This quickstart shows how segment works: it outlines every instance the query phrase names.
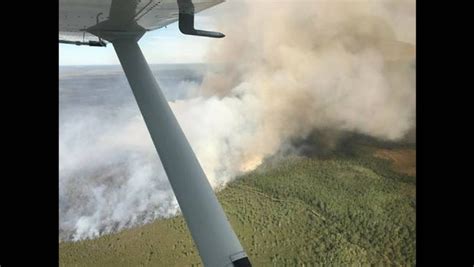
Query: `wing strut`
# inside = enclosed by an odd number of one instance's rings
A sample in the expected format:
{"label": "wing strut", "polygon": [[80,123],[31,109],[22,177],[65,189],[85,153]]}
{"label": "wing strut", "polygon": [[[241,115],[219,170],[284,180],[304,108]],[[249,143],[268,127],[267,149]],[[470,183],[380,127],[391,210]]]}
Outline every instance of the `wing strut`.
{"label": "wing strut", "polygon": [[151,71],[137,43],[137,38],[123,37],[111,41],[125,73],[145,122],[179,204],[183,215],[205,266],[209,267],[238,266],[251,266],[246,254],[243,249],[212,189],[190,145],[187,140]]}

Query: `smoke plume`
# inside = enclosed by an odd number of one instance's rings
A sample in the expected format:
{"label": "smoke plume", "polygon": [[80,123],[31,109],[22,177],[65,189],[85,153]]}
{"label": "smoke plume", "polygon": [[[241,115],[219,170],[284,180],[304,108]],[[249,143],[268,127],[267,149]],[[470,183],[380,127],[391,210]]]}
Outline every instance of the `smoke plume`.
{"label": "smoke plume", "polygon": [[[190,84],[191,98],[172,101],[171,106],[207,175],[214,188],[221,188],[238,175],[254,169],[267,157],[272,155],[295,138],[304,138],[315,130],[342,131],[360,133],[384,140],[400,140],[415,126],[415,1],[391,1],[295,1],[287,2],[247,1],[224,4],[216,27],[227,35],[225,39],[215,41],[207,56],[207,61],[221,65],[218,71],[209,71],[201,84]],[[89,238],[163,217],[175,215],[179,209],[142,119],[138,113],[110,117],[97,115],[101,110],[88,114],[77,114],[60,125],[60,231],[64,240]]]}

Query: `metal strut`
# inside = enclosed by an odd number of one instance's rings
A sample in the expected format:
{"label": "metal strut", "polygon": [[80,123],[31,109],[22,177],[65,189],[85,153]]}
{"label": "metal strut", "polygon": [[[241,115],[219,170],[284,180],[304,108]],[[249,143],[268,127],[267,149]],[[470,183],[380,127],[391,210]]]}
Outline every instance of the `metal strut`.
{"label": "metal strut", "polygon": [[156,149],[159,155],[188,227],[196,245],[204,265],[208,267],[239,266],[250,266],[250,262],[230,224],[209,183],[190,145],[187,140],[151,71],[137,43],[136,38],[120,38],[112,41],[115,50],[132,90]]}

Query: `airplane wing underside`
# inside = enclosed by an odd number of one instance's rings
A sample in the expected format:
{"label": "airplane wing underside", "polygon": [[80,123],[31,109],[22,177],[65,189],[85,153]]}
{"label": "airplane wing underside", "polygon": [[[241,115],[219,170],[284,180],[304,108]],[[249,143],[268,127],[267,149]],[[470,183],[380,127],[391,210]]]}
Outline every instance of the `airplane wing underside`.
{"label": "airplane wing underside", "polygon": [[[179,13],[178,4],[176,0],[59,0],[59,39],[70,41],[82,41],[97,40],[97,37],[86,31],[93,27],[96,31],[101,29],[119,31],[125,30],[131,25],[137,25],[148,31],[154,30],[178,21]],[[196,13],[216,5],[225,1],[223,0],[193,0],[194,8]],[[109,20],[112,16],[114,19],[113,23],[102,23]]]}

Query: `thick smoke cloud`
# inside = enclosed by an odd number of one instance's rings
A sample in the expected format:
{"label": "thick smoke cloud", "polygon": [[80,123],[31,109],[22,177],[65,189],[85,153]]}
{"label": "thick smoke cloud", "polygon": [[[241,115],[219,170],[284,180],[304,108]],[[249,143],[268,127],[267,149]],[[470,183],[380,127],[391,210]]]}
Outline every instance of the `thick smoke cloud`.
{"label": "thick smoke cloud", "polygon": [[207,75],[201,87],[204,92],[203,103],[195,105],[206,109],[211,105],[225,110],[215,117],[234,127],[224,129],[226,142],[231,144],[230,154],[224,154],[233,161],[226,170],[238,168],[252,169],[267,156],[272,155],[283,145],[292,139],[305,137],[315,130],[355,132],[386,140],[400,140],[415,126],[415,38],[414,1],[324,1],[264,2],[246,1],[246,9],[241,12],[226,13],[218,24],[227,35],[226,41],[216,43],[209,55],[209,61],[225,63],[222,73]]}
{"label": "thick smoke cloud", "polygon": [[[413,1],[314,1],[270,2],[246,1],[229,5],[229,12],[224,8],[217,27],[228,36],[212,45],[207,61],[222,64],[218,71],[209,71],[201,84],[185,84],[192,93],[190,98],[172,101],[171,106],[214,188],[220,188],[240,174],[255,168],[267,157],[272,155],[295,139],[305,137],[315,130],[355,132],[386,140],[400,140],[415,126],[415,17]],[[128,112],[122,111],[107,116],[107,110],[99,108],[88,113],[70,115],[60,125],[60,231],[62,239],[73,240],[95,237],[101,234],[148,222],[156,218],[175,215],[179,209],[138,110]]]}

